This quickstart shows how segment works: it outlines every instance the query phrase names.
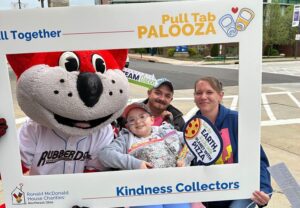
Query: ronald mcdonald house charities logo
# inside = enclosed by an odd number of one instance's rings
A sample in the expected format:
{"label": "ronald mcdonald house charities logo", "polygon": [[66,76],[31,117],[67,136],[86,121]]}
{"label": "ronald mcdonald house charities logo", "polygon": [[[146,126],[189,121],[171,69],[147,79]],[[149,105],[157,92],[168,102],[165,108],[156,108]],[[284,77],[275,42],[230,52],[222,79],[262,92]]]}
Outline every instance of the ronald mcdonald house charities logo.
{"label": "ronald mcdonald house charities logo", "polygon": [[40,204],[38,205],[45,204],[52,204],[54,205],[57,201],[61,201],[66,199],[69,195],[69,191],[68,190],[58,191],[53,190],[47,191],[36,191],[32,192],[28,191],[25,193],[22,189],[23,185],[21,182],[11,193],[12,201],[12,205],[21,205],[28,204],[26,205],[36,204]]}
{"label": "ronald mcdonald house charities logo", "polygon": [[25,198],[25,194],[22,190],[23,185],[22,183],[18,185],[20,186],[18,187],[17,187],[11,192],[12,200],[12,204],[15,205],[26,204]]}

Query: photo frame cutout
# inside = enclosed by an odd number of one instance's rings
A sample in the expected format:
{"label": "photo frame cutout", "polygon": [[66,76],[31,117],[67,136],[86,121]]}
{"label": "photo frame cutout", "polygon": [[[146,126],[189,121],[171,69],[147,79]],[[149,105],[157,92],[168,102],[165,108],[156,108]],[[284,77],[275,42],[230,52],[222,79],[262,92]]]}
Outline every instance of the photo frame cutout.
{"label": "photo frame cutout", "polygon": [[[0,11],[0,18],[1,31],[8,36],[0,42],[0,52],[0,96],[1,104],[0,115],[7,119],[9,129],[7,133],[0,141],[0,167],[5,195],[5,202],[7,207],[67,207],[77,204],[82,206],[97,207],[108,207],[142,205],[169,203],[191,202],[249,198],[254,190],[259,189],[259,151],[260,129],[260,102],[261,76],[262,4],[259,0],[249,1],[226,2],[219,0],[193,1],[119,5],[106,5],[94,7],[79,7],[24,10],[20,11]],[[5,54],[65,50],[133,48],[204,44],[238,42],[240,46],[239,56],[240,60],[239,79],[239,164],[219,165],[204,167],[171,168],[163,169],[106,172],[86,174],[58,175],[53,175],[29,177],[23,176],[20,166],[20,156],[16,138],[16,130],[14,121],[13,106]],[[255,17],[247,25],[247,30],[239,31],[235,37],[228,36],[218,23],[218,19],[229,13],[237,19],[241,8],[247,8],[255,12]],[[201,35],[195,33],[195,28],[198,23],[207,30]],[[148,187],[151,193],[138,194],[137,190],[142,187]],[[13,195],[17,192],[23,194],[19,203],[13,200]],[[49,32],[48,37],[37,36],[32,33],[41,31],[42,35]],[[229,189],[229,183],[238,183],[238,188]],[[170,187],[171,191],[163,193],[162,187]],[[44,194],[41,199],[33,198],[39,194]],[[218,188],[207,190],[209,184]],[[194,185],[202,187],[194,192]],[[39,23],[36,18],[43,19]],[[135,194],[125,194],[135,191]],[[54,31],[53,38],[50,31]],[[26,40],[26,33],[30,37]],[[215,33],[211,32],[213,26]],[[182,27],[186,29],[183,33]]]}

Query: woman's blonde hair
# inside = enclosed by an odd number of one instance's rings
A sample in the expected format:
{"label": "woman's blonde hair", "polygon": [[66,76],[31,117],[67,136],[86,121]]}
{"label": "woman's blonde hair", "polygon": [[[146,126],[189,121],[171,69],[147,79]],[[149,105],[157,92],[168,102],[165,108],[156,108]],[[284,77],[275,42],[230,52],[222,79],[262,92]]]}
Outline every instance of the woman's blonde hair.
{"label": "woman's blonde hair", "polygon": [[218,78],[208,76],[207,77],[203,77],[197,80],[194,85],[194,92],[196,92],[196,85],[197,85],[199,81],[207,81],[214,90],[219,93],[223,92],[223,87],[222,82],[217,79]]}

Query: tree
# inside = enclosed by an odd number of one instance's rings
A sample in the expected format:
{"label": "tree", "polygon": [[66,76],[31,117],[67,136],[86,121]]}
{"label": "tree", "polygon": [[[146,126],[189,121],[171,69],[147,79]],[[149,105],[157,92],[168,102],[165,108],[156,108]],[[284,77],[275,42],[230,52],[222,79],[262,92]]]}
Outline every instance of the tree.
{"label": "tree", "polygon": [[213,45],[210,52],[210,56],[215,56],[215,57],[219,55],[219,44],[213,44]]}
{"label": "tree", "polygon": [[[264,48],[268,50],[267,54],[270,55],[274,45],[286,44],[289,40],[289,28],[291,27],[291,23],[289,24],[286,23],[286,17],[287,19],[285,12],[284,7],[282,7],[278,4],[266,4],[264,10],[264,21],[263,38],[263,42]],[[291,21],[292,17],[291,19],[290,17],[290,23]]]}
{"label": "tree", "polygon": [[141,55],[141,59],[144,52],[145,53],[148,51],[144,48],[137,48],[139,49],[135,49],[135,52],[140,54]]}

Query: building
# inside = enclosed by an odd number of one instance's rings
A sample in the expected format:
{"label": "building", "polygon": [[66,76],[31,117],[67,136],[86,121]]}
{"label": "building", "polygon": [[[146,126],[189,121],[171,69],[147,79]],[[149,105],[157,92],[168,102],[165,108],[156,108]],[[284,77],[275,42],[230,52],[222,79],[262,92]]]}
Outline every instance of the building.
{"label": "building", "polygon": [[300,4],[300,0],[264,0],[264,3],[273,3],[288,4]]}

